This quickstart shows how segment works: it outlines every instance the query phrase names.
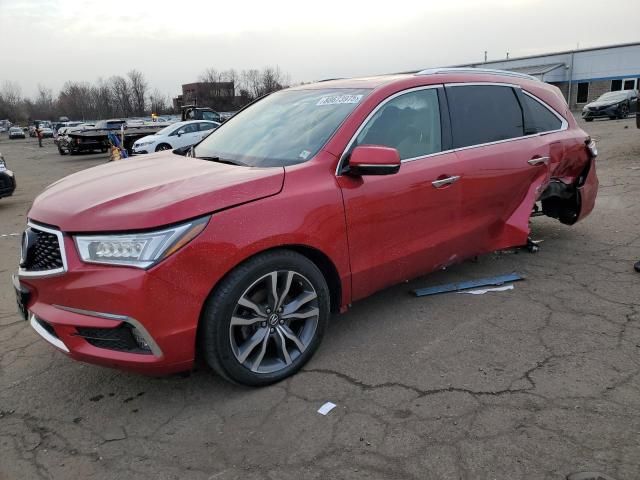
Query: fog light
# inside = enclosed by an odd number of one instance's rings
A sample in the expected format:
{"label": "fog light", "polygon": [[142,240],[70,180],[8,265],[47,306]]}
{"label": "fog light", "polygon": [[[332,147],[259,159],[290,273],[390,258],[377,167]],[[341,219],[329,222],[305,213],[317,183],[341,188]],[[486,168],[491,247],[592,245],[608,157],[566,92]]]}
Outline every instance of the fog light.
{"label": "fog light", "polygon": [[140,349],[142,350],[151,351],[151,348],[144,338],[136,328],[132,327],[131,330],[133,336],[135,341]]}

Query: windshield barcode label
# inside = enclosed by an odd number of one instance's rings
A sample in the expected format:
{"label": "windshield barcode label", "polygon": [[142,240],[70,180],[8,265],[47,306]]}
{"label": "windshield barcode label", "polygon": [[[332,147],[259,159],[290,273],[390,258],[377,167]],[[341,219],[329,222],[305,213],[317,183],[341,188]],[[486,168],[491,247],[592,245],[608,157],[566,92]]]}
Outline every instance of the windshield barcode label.
{"label": "windshield barcode label", "polygon": [[331,96],[327,96],[320,98],[316,105],[319,106],[327,105],[350,104],[354,104],[359,103],[363,96],[364,95],[333,95]]}

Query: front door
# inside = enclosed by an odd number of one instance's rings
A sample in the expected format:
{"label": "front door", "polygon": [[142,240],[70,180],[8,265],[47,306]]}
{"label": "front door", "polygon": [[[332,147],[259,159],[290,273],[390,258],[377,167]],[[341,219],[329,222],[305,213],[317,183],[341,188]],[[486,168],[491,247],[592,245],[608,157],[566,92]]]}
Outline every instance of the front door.
{"label": "front door", "polygon": [[352,276],[352,296],[354,301],[382,288],[433,270],[451,262],[456,253],[451,241],[459,229],[460,173],[455,152],[442,152],[448,145],[442,134],[438,88],[426,87],[397,95],[385,101],[365,123],[350,146],[349,151],[359,145],[382,145],[395,148],[399,151],[402,162],[399,173],[383,176],[365,176],[359,177],[342,174],[337,178],[342,191],[345,209]]}

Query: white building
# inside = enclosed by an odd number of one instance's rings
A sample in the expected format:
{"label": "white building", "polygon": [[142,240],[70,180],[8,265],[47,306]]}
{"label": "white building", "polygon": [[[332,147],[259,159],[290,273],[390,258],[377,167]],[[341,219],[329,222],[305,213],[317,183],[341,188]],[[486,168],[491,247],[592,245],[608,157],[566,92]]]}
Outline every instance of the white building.
{"label": "white building", "polygon": [[579,109],[586,103],[591,102],[602,94],[609,91],[635,89],[640,90],[640,42],[581,49],[554,53],[484,62],[464,65],[468,66],[507,70],[529,74],[560,88],[572,109]]}

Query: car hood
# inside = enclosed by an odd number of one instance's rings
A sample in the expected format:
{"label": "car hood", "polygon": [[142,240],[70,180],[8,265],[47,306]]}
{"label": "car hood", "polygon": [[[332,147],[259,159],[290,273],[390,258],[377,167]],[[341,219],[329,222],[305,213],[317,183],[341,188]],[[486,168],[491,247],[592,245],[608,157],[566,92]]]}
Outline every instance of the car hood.
{"label": "car hood", "polygon": [[134,145],[139,144],[145,142],[154,142],[158,141],[161,137],[156,135],[148,135],[139,139],[134,142]]}
{"label": "car hood", "polygon": [[616,105],[619,103],[623,102],[625,100],[620,100],[618,101],[595,101],[590,103],[585,106],[588,107],[596,107],[611,106]]}
{"label": "car hood", "polygon": [[230,165],[179,156],[168,151],[145,156],[122,160],[85,170],[67,177],[51,185],[36,198],[28,215],[31,220],[55,226],[66,232],[118,231],[149,229],[178,222],[277,194],[281,191],[284,180],[284,168],[254,168]]}

